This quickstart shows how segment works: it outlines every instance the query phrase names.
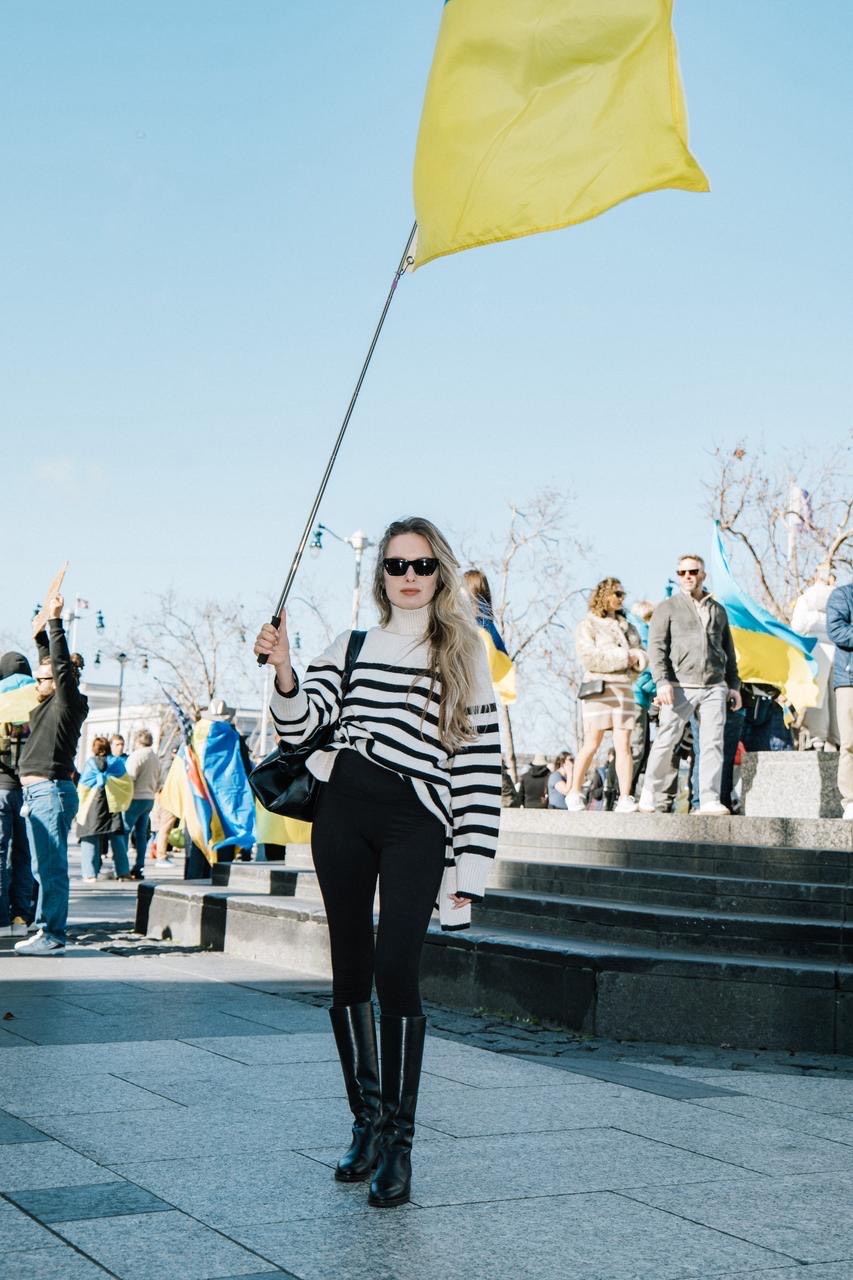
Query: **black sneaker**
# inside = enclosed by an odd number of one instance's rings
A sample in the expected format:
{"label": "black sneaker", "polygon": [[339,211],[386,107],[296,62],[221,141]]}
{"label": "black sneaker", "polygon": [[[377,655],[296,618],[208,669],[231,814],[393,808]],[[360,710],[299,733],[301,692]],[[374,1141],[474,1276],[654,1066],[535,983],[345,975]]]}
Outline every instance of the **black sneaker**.
{"label": "black sneaker", "polygon": [[141,871],[135,868],[130,871],[129,876],[130,879],[140,881],[144,879],[144,873]]}

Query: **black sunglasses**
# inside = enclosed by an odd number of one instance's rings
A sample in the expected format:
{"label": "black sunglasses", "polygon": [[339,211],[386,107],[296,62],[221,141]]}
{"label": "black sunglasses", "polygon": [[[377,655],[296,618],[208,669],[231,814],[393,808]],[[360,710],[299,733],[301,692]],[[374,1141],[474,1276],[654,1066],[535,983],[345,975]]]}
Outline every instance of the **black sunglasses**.
{"label": "black sunglasses", "polygon": [[678,577],[686,576],[698,576],[702,571],[700,567],[696,569],[679,569],[675,571]]}
{"label": "black sunglasses", "polygon": [[410,560],[399,557],[383,559],[383,566],[386,573],[390,576],[396,577],[405,575],[411,566],[417,576],[431,576],[437,571],[439,561],[434,557],[422,557]]}

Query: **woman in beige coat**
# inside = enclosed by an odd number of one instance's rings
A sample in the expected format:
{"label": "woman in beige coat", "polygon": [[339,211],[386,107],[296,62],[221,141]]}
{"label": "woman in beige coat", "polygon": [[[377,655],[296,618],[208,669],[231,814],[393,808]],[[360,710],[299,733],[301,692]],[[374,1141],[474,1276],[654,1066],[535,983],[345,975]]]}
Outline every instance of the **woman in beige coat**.
{"label": "woman in beige coat", "polygon": [[616,758],[615,762],[620,794],[614,811],[623,813],[634,812],[637,804],[631,795],[633,768],[630,742],[636,716],[633,688],[635,677],[649,664],[639,634],[626,618],[623,606],[625,592],[619,580],[611,577],[601,581],[590,596],[588,612],[576,628],[576,652],[584,667],[583,684],[599,687],[582,697],[583,717],[583,743],[576,757],[572,787],[566,798],[566,808],[571,811],[582,811],[586,806],[579,790],[607,729],[611,731]]}

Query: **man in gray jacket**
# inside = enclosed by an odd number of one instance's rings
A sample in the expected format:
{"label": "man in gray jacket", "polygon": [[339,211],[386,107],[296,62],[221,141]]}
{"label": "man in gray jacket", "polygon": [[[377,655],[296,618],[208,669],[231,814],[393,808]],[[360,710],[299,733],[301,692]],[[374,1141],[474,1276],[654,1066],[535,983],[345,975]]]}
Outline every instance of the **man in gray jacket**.
{"label": "man in gray jacket", "polygon": [[700,815],[726,815],[730,812],[720,801],[724,732],[727,704],[734,710],[741,706],[740,684],[734,646],[725,609],[704,589],[705,567],[701,556],[688,555],[680,557],[676,571],[680,590],[655,608],[650,625],[648,649],[651,670],[656,682],[660,714],[658,731],[649,756],[639,807],[640,812],[654,812],[661,806],[663,789],[670,776],[672,754],[690,717],[695,715],[699,723]]}

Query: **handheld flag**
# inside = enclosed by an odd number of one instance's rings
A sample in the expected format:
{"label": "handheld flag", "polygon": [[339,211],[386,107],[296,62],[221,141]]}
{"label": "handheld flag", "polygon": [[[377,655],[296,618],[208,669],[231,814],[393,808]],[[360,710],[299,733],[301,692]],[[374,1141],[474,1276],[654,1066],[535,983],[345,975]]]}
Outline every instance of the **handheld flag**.
{"label": "handheld flag", "polygon": [[635,195],[665,188],[707,192],[709,181],[687,148],[687,125],[672,25],[672,0],[474,0],[446,0],[422,113],[414,168],[414,194],[419,236],[414,267],[463,249],[578,224]]}
{"label": "handheld flag", "polygon": [[816,680],[818,665],[812,654],[817,638],[803,636],[775,618],[770,612],[740,589],[733,577],[722,540],[719,524],[716,522],[709,561],[715,597],[725,608],[729,618],[741,680],[770,684],[781,690],[785,701],[798,711],[820,704],[820,694]]}
{"label": "handheld flag", "polygon": [[482,598],[476,601],[477,607],[477,622],[486,652],[492,682],[504,705],[514,702],[516,698],[515,668],[493,619],[489,606]]}

